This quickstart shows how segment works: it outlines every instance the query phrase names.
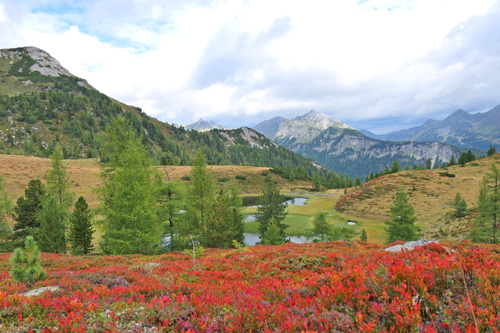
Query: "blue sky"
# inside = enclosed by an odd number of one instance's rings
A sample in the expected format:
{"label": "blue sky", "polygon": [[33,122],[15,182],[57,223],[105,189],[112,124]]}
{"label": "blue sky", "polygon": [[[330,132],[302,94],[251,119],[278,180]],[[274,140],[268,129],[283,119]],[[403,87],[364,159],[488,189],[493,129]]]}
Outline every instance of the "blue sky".
{"label": "blue sky", "polygon": [[339,119],[359,129],[363,128],[379,134],[419,125],[429,118],[442,119],[459,108],[472,113],[487,111],[500,103],[498,88],[500,84],[500,2],[493,0],[374,0],[312,1],[278,0],[205,1],[201,0],[154,1],[150,0],[90,0],[14,1],[0,0],[0,48],[34,45],[48,52],[73,74],[86,79],[95,87],[109,96],[129,104],[140,106],[149,115],[170,123],[185,124],[201,117],[231,127],[250,126],[279,115],[290,119],[313,109]]}

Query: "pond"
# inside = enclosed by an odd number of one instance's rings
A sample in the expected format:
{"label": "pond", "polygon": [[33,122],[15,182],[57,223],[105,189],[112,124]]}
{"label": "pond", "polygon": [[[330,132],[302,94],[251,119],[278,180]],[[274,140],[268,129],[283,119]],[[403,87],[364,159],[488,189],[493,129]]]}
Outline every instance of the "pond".
{"label": "pond", "polygon": [[[306,204],[307,198],[295,197],[285,196],[284,198],[286,203],[289,205],[294,205],[303,206]],[[245,196],[247,197],[243,197],[243,206],[245,207],[254,208],[259,206],[257,205],[259,197],[255,196]]]}
{"label": "pond", "polygon": [[[244,234],[245,238],[245,243],[249,246],[253,246],[260,242],[260,236],[256,234],[252,234],[246,233]],[[288,236],[288,237],[292,243],[296,243],[300,244],[307,243],[307,239],[303,236]]]}

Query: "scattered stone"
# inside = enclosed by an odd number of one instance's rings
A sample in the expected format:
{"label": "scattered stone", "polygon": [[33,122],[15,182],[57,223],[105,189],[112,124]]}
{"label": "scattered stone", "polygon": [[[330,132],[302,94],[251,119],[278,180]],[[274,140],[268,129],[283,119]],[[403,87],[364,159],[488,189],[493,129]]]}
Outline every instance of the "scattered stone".
{"label": "scattered stone", "polygon": [[431,240],[427,241],[423,240],[419,240],[417,241],[413,241],[405,243],[405,244],[393,246],[385,249],[385,251],[394,252],[401,252],[404,250],[412,250],[416,247],[418,247],[426,245],[431,243],[435,243],[437,244],[440,242],[437,240]]}
{"label": "scattered stone", "polygon": [[40,295],[41,294],[48,290],[52,292],[61,289],[57,286],[47,286],[49,287],[44,287],[32,290],[28,292],[21,294],[19,295],[28,297]]}

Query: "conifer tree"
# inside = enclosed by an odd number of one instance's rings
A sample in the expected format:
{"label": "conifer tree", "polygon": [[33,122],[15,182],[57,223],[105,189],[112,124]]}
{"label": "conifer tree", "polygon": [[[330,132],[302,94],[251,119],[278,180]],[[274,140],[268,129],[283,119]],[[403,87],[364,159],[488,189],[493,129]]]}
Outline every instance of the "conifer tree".
{"label": "conifer tree", "polygon": [[21,246],[29,235],[34,236],[40,226],[39,221],[37,221],[36,216],[42,207],[42,203],[46,195],[46,189],[43,183],[38,179],[33,179],[28,182],[28,186],[25,190],[25,193],[23,197],[18,198],[16,205],[14,208],[14,219],[16,223],[13,228],[14,233],[12,234],[13,246],[17,247]]}
{"label": "conifer tree", "polygon": [[71,253],[75,255],[86,255],[92,252],[93,248],[92,242],[94,230],[93,230],[91,222],[91,214],[87,204],[84,198],[81,195],[75,204],[73,212],[70,217],[70,231],[68,237],[71,244]]}
{"label": "conifer tree", "polygon": [[314,242],[325,242],[330,240],[331,232],[331,228],[330,224],[326,220],[326,216],[324,212],[319,212],[315,214],[313,221],[313,228],[309,237]]}
{"label": "conifer tree", "polygon": [[264,234],[263,234],[261,238],[263,243],[269,245],[279,245],[284,244],[284,240],[281,231],[280,227],[278,223],[274,217],[269,220],[268,227]]}
{"label": "conifer tree", "polygon": [[256,220],[259,224],[259,231],[261,239],[265,238],[265,234],[268,228],[270,220],[274,218],[279,229],[282,240],[285,241],[286,238],[284,230],[289,226],[281,223],[285,218],[287,214],[286,208],[288,206],[284,199],[283,195],[281,195],[279,190],[271,179],[267,177],[266,182],[266,186],[264,186],[258,201],[259,206],[255,215]]}
{"label": "conifer tree", "polygon": [[450,204],[455,210],[454,214],[456,218],[460,218],[465,216],[468,214],[467,211],[468,210],[466,201],[461,197],[460,193],[457,193],[454,199]]}
{"label": "conifer tree", "polygon": [[356,186],[361,186],[362,184],[362,183],[359,177],[357,176],[355,177],[354,186],[358,187]]}
{"label": "conifer tree", "polygon": [[56,146],[53,152],[50,156],[52,168],[47,172],[47,192],[49,196],[55,197],[61,214],[60,218],[63,223],[68,213],[68,209],[72,206],[74,199],[74,193],[70,192],[71,183],[67,171],[67,167],[63,162],[63,155],[58,145]]}
{"label": "conifer tree", "polygon": [[204,229],[214,201],[216,197],[217,191],[214,174],[212,168],[208,168],[206,164],[206,159],[201,149],[199,149],[195,158],[192,162],[192,167],[190,173],[191,184],[188,189],[188,210],[191,228],[195,231]]}
{"label": "conifer tree", "polygon": [[157,215],[158,200],[155,196],[154,179],[155,170],[151,168],[151,161],[145,148],[141,143],[140,138],[136,138],[131,125],[126,123],[123,118],[115,118],[105,132],[101,154],[107,162],[102,164],[101,171],[101,178],[104,184],[96,190],[102,203],[99,210],[103,218],[102,222],[103,240],[100,247],[104,253],[117,255],[122,254],[145,254],[152,253],[160,242],[162,227]]}
{"label": "conifer tree", "polygon": [[426,161],[426,169],[428,170],[432,169],[432,159],[429,157]]}
{"label": "conifer tree", "polygon": [[6,252],[10,250],[10,245],[8,241],[12,235],[12,228],[7,222],[5,218],[6,214],[10,213],[11,207],[11,203],[7,193],[6,186],[3,176],[0,176],[0,252]]}
{"label": "conifer tree", "polygon": [[10,260],[14,265],[10,273],[13,279],[18,282],[28,282],[32,283],[46,279],[46,273],[39,264],[39,260],[40,252],[34,239],[33,236],[27,236],[24,245],[24,249],[18,248],[15,250]]}
{"label": "conifer tree", "polygon": [[365,230],[366,229],[362,229],[361,235],[360,236],[360,240],[366,242],[368,238],[367,234]]}
{"label": "conifer tree", "polygon": [[37,240],[40,250],[47,253],[56,253],[65,254],[67,249],[66,242],[64,223],[61,220],[61,210],[56,198],[48,196],[44,201],[41,209],[36,218],[40,226],[35,235],[35,239]]}
{"label": "conifer tree", "polygon": [[321,182],[319,174],[315,171],[313,175],[312,183],[314,191],[319,191],[321,187]]}
{"label": "conifer tree", "polygon": [[452,153],[452,155],[449,162],[448,163],[449,166],[453,166],[457,164],[456,159],[455,161],[455,157]]}
{"label": "conifer tree", "polygon": [[391,171],[390,169],[390,173],[395,173],[399,171],[401,171],[401,169],[397,160],[394,160],[392,166]]}
{"label": "conifer tree", "polygon": [[412,205],[409,201],[408,196],[403,187],[401,188],[394,197],[392,206],[390,208],[391,213],[389,220],[384,223],[388,226],[385,229],[387,233],[386,242],[388,244],[398,240],[409,241],[417,240],[419,237],[419,229],[415,224],[416,218],[414,209]]}

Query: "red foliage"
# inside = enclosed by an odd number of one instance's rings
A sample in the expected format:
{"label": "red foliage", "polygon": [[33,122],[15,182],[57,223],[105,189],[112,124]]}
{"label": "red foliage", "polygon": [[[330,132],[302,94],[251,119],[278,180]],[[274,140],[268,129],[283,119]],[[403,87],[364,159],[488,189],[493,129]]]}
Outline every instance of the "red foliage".
{"label": "red foliage", "polygon": [[223,250],[208,250],[198,263],[203,268],[194,272],[192,262],[185,254],[173,253],[153,257],[139,256],[107,257],[103,256],[78,257],[67,255],[42,254],[42,262],[50,277],[30,288],[59,285],[60,290],[34,297],[19,296],[29,287],[13,281],[8,275],[10,254],[0,254],[0,323],[2,332],[122,332],[322,332],[341,331],[364,332],[470,332],[481,331],[500,331],[500,245],[475,245],[468,243],[423,246],[412,251],[393,253],[384,251],[382,246],[366,243],[331,242],[314,244],[252,247],[247,251]]}

